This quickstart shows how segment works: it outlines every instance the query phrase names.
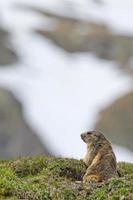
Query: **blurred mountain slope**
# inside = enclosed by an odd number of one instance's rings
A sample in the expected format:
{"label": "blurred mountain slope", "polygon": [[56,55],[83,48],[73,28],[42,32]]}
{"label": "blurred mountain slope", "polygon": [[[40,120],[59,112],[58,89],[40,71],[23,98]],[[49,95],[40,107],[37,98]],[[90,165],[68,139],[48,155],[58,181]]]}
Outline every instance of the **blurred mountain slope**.
{"label": "blurred mountain slope", "polygon": [[24,119],[23,114],[23,110],[21,104],[10,91],[0,88],[0,158],[12,158],[22,156],[38,155],[42,154],[49,155],[48,149],[45,147],[43,145],[38,137],[32,129],[26,122]]}
{"label": "blurred mountain slope", "polygon": [[80,19],[80,17],[74,16],[63,15],[57,12],[55,13],[48,10],[43,9],[32,6],[24,5],[18,5],[17,7],[25,10],[34,12],[40,15],[44,18],[44,23],[49,18],[52,24],[49,24],[50,28],[46,28],[46,26],[40,26],[43,28],[35,28],[35,32],[43,37],[47,38],[53,42],[53,43],[66,51],[70,53],[87,52],[93,53],[96,57],[110,61],[114,61],[121,70],[125,73],[125,70],[128,74],[133,75],[133,64],[132,60],[133,52],[133,37],[114,32],[107,24],[101,22],[95,22],[91,20],[86,19]]}
{"label": "blurred mountain slope", "polygon": [[131,92],[126,95],[118,99],[107,108],[100,112],[100,115],[95,126],[95,129],[100,130],[106,134],[106,135],[113,143],[124,146],[133,151],[133,92]]}
{"label": "blurred mountain slope", "polygon": [[2,28],[0,24],[0,68],[2,64],[2,66],[11,65],[17,62],[18,60],[18,56],[15,51],[12,45],[10,39],[11,41],[11,36],[9,32],[7,32],[4,28],[3,30],[3,26]]}

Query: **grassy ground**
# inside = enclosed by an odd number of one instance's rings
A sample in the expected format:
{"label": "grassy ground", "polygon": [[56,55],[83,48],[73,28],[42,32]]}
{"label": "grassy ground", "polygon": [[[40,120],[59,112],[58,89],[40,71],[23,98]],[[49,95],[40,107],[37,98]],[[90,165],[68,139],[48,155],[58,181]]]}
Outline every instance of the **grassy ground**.
{"label": "grassy ground", "polygon": [[83,162],[78,160],[72,159],[61,158],[47,157],[34,157],[32,158],[22,158],[17,160],[9,161],[0,161],[0,199],[5,200],[3,199],[14,200],[20,199],[40,200],[107,200],[133,200],[133,164],[127,163],[118,163],[119,176],[114,177],[106,183],[102,185],[90,187],[88,184],[82,184],[82,177],[86,170],[86,167]]}

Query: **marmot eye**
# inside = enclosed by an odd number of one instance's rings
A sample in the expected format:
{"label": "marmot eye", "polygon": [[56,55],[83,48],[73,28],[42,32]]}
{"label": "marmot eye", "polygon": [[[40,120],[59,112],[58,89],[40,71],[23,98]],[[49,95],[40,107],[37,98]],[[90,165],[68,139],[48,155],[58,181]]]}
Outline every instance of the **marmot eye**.
{"label": "marmot eye", "polygon": [[92,132],[87,132],[87,136],[88,135],[92,134]]}

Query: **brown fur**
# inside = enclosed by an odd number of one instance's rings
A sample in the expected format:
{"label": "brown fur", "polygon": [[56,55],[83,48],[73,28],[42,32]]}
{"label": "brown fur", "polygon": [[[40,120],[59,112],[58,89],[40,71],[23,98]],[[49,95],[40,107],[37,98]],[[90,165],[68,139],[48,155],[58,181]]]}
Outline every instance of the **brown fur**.
{"label": "brown fur", "polygon": [[116,172],[116,158],[110,143],[104,136],[102,133],[95,131],[90,132],[82,133],[81,136],[82,140],[86,143],[87,143],[87,152],[84,161],[85,163],[88,167],[86,172],[84,176],[83,177],[83,182],[100,182],[105,181],[112,177]]}

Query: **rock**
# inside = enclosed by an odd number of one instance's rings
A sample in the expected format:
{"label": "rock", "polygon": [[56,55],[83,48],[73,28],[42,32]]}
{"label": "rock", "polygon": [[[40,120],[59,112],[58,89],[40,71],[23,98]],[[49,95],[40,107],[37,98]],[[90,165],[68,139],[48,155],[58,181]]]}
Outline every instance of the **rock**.
{"label": "rock", "polygon": [[131,92],[126,95],[118,99],[108,107],[106,108],[102,111],[101,110],[99,118],[97,121],[94,129],[101,130],[113,143],[124,146],[133,151],[133,108],[133,92]]}
{"label": "rock", "polygon": [[21,104],[11,92],[7,90],[0,88],[0,158],[12,158],[22,156],[38,155],[43,154],[48,155],[49,153],[48,149],[44,146],[40,140],[37,135],[32,129],[26,122],[23,115],[23,109]]}
{"label": "rock", "polygon": [[[92,53],[99,58],[105,60],[114,61],[122,72],[126,73],[133,76],[133,35],[123,34],[117,33],[112,30],[108,24],[100,22],[95,22],[90,19],[86,20],[78,18],[71,13],[67,12],[64,8],[64,13],[67,15],[63,15],[62,13],[52,12],[48,10],[32,6],[24,5],[19,5],[18,3],[18,7],[25,10],[34,12],[41,16],[45,20],[49,19],[49,27],[35,28],[33,31],[44,38],[48,38],[51,41],[56,45],[64,50],[69,53],[88,52]],[[51,25],[51,29],[49,28]]]}
{"label": "rock", "polygon": [[1,27],[0,28],[0,68],[2,64],[2,66],[11,65],[18,61],[18,57],[14,49],[13,49],[10,39],[11,41],[10,33],[5,30]]}

